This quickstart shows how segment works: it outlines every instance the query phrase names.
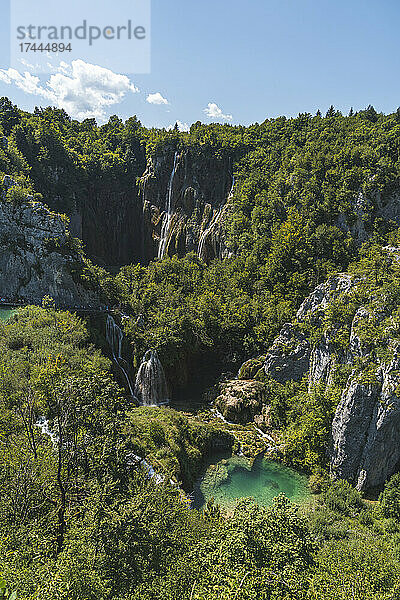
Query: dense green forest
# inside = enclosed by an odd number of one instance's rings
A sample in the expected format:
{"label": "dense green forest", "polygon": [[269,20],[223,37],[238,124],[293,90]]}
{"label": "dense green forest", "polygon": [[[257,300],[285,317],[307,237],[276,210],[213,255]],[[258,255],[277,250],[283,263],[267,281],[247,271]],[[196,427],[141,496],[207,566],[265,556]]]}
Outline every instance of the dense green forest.
{"label": "dense green forest", "polygon": [[[1,325],[1,484],[0,511],[1,531],[0,556],[3,576],[20,599],[37,598],[122,599],[135,598],[162,599],[197,598],[293,598],[359,599],[396,598],[399,592],[400,486],[398,475],[387,485],[380,503],[368,503],[345,482],[330,483],[328,479],[313,478],[316,494],[309,503],[298,508],[280,496],[271,508],[259,507],[250,500],[241,501],[229,519],[211,502],[200,512],[190,509],[178,488],[166,481],[158,484],[128,462],[131,451],[146,455],[161,472],[184,478],[191,474],[198,458],[215,432],[206,426],[171,410],[131,408],[110,374],[110,363],[88,341],[88,331],[80,318],[50,308],[28,307],[19,311],[9,322]],[[52,437],[36,424],[37,414],[47,419]]]}
{"label": "dense green forest", "polygon": [[[252,499],[242,499],[230,515],[211,501],[200,511],[189,508],[187,495],[199,473],[206,452],[219,444],[237,451],[237,442],[223,425],[203,414],[133,406],[106,352],[100,328],[70,312],[57,310],[49,297],[41,307],[25,306],[0,327],[0,524],[0,571],[8,588],[3,597],[15,591],[19,600],[109,600],[318,599],[392,600],[400,597],[400,479],[396,474],[373,500],[364,497],[347,482],[329,480],[327,452],[332,420],[350,371],[338,368],[332,384],[310,386],[306,378],[281,384],[262,374],[263,357],[284,323],[292,321],[303,299],[330,275],[346,271],[361,282],[349,295],[332,304],[319,327],[310,325],[308,333],[315,344],[328,333],[338,355],[345,352],[352,319],[362,305],[380,316],[361,327],[361,340],[379,360],[389,361],[389,340],[399,340],[400,267],[384,248],[399,246],[398,215],[380,211],[386,200],[398,192],[400,169],[400,110],[390,115],[379,114],[371,107],[345,117],[331,107],[326,116],[302,114],[292,120],[282,117],[248,127],[194,123],[188,133],[144,128],[135,116],[124,122],[115,116],[99,127],[94,120],[74,121],[62,110],[48,108],[26,113],[4,98],[0,102],[0,129],[7,142],[0,147],[1,201],[16,205],[41,200],[56,212],[69,214],[79,201],[84,206],[94,182],[123,189],[139,188],[148,157],[183,151],[200,160],[229,160],[236,182],[223,225],[229,256],[206,262],[193,253],[123,266],[113,274],[85,256],[82,242],[70,236],[67,244],[84,259],[75,275],[120,317],[135,373],[147,349],[157,350],[170,380],[182,393],[194,381],[208,388],[225,369],[235,375],[244,361],[254,359],[252,376],[263,384],[272,427],[281,444],[279,459],[308,475],[313,496],[300,507],[279,496],[272,507],[259,507]],[[152,478],[129,457],[139,455],[153,466],[160,478]],[[355,367],[363,377],[374,376],[361,361]],[[3,178],[10,175],[17,184],[9,188]]]}

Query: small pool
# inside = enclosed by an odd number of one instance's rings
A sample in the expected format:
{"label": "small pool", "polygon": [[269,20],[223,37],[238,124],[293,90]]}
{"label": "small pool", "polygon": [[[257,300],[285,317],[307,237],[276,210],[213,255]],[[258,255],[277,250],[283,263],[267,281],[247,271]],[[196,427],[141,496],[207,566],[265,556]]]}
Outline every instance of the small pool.
{"label": "small pool", "polygon": [[272,504],[274,498],[282,493],[293,502],[302,502],[309,497],[307,478],[292,470],[278,463],[259,457],[251,464],[249,460],[243,457],[234,456],[229,458],[219,458],[209,461],[202,478],[195,484],[193,506],[200,509],[208,500],[212,498],[223,507],[229,509],[233,507],[239,498],[252,496],[261,506],[268,506]]}
{"label": "small pool", "polygon": [[0,321],[6,321],[12,316],[16,313],[16,309],[12,308],[0,308]]}

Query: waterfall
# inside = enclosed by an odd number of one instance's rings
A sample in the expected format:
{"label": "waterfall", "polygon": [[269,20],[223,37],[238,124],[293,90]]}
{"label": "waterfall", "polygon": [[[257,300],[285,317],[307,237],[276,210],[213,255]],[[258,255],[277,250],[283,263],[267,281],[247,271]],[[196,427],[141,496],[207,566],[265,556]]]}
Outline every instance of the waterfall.
{"label": "waterfall", "polygon": [[45,416],[40,416],[35,424],[35,426],[39,428],[44,435],[48,436],[51,440],[53,447],[56,447],[58,443],[59,439],[58,435],[51,430],[49,422]]}
{"label": "waterfall", "polygon": [[122,344],[124,335],[122,330],[116,323],[113,317],[109,314],[107,315],[106,330],[106,339],[110,347],[115,364],[116,363],[123,374],[132,397],[134,396],[134,392],[128,371],[126,370],[127,364],[122,355]]}
{"label": "waterfall", "polygon": [[177,167],[178,157],[178,152],[175,152],[173,168],[169,181],[168,185],[166,203],[166,212],[164,216],[162,226],[158,252],[158,258],[163,258],[167,249],[168,237],[172,215],[172,206],[173,184]]}
{"label": "waterfall", "polygon": [[136,377],[135,390],[135,395],[140,404],[146,406],[160,406],[169,402],[165,373],[156,351],[148,351],[144,356]]}
{"label": "waterfall", "polygon": [[[224,201],[217,209],[213,211],[213,215],[209,225],[202,233],[199,240],[198,250],[197,254],[199,258],[204,259],[205,257],[206,244],[207,240],[212,232],[219,221],[226,203]],[[232,183],[230,191],[228,196],[228,200],[233,197],[235,182],[235,178],[232,174]]]}
{"label": "waterfall", "polygon": [[138,466],[143,468],[145,472],[148,479],[153,479],[156,484],[164,483],[165,479],[163,475],[157,473],[154,469],[151,464],[150,464],[144,459],[137,455],[131,452],[126,455],[126,467],[136,467]]}

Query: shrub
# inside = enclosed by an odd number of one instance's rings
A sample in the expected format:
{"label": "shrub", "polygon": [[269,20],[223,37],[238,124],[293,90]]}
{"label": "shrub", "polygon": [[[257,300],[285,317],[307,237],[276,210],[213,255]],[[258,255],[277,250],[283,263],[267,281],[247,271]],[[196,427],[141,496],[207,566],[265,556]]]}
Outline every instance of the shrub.
{"label": "shrub", "polygon": [[340,481],[333,482],[323,494],[323,500],[325,504],[330,510],[346,515],[351,515],[359,513],[364,507],[360,493],[351,486],[347,481],[339,480]]}

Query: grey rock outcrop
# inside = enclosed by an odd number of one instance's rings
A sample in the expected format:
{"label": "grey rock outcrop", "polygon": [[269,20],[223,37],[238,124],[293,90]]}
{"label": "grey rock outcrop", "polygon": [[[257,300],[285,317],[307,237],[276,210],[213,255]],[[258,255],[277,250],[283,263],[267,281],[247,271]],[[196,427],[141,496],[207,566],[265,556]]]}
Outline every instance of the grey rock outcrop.
{"label": "grey rock outcrop", "polygon": [[333,476],[347,479],[360,490],[373,490],[381,488],[385,482],[398,468],[400,464],[400,406],[398,373],[400,368],[400,355],[398,347],[394,352],[394,357],[389,365],[382,365],[377,369],[376,380],[373,384],[365,384],[353,375],[349,379],[348,385],[343,394],[335,415],[332,426],[331,472]]}
{"label": "grey rock outcrop", "polygon": [[15,180],[10,176],[9,175],[5,175],[3,178],[2,184],[4,189],[7,191],[11,188],[17,185]]}
{"label": "grey rock outcrop", "polygon": [[286,323],[266,355],[264,370],[266,375],[282,383],[291,380],[299,381],[306,373],[310,373],[310,380],[314,383],[319,380],[328,380],[332,361],[331,345],[326,335],[313,349],[310,343],[308,333],[303,331],[302,325],[308,323],[315,326],[320,326],[325,310],[333,300],[343,293],[348,293],[355,284],[354,279],[345,273],[329,278],[328,281],[318,286],[304,301],[297,312],[295,323]]}
{"label": "grey rock outcrop", "polygon": [[389,194],[383,194],[377,189],[366,195],[361,189],[358,193],[353,205],[353,219],[346,218],[344,214],[340,214],[337,219],[337,226],[345,232],[349,232],[358,246],[368,239],[373,231],[375,219],[379,219],[388,223],[392,222],[400,225],[400,190],[395,190]]}
{"label": "grey rock outcrop", "polygon": [[[343,384],[340,400],[333,419],[331,442],[329,450],[332,477],[346,479],[362,491],[372,491],[381,488],[385,482],[400,466],[400,345],[394,339],[390,343],[390,360],[376,356],[372,343],[361,334],[364,325],[380,317],[361,305],[355,312],[351,324],[331,323],[329,329],[323,326],[327,308],[342,295],[345,302],[357,285],[363,285],[363,281],[346,274],[341,274],[330,279],[318,287],[301,305],[294,323],[285,325],[267,354],[264,368],[266,375],[282,383],[291,380],[299,380],[307,374],[310,389],[319,381],[332,386],[337,367],[346,367],[349,373],[347,382]],[[319,341],[311,343],[307,324],[320,329]],[[334,341],[335,330],[347,336],[347,342],[340,349]],[[398,259],[399,249],[387,248],[388,253],[394,261]]]}
{"label": "grey rock outcrop", "polygon": [[60,215],[53,213],[42,204],[28,201],[17,205],[4,201],[0,201],[0,296],[9,301],[19,300],[34,303],[40,303],[45,295],[51,296],[57,305],[69,307],[82,306],[97,306],[99,302],[97,297],[88,291],[74,279],[72,272],[82,264],[82,257],[71,249],[67,242],[69,238],[64,220]]}
{"label": "grey rock outcrop", "polygon": [[280,383],[284,383],[289,380],[301,380],[310,367],[311,351],[311,347],[306,335],[300,332],[296,326],[288,323],[286,323],[267,354],[264,366],[265,373]]}

